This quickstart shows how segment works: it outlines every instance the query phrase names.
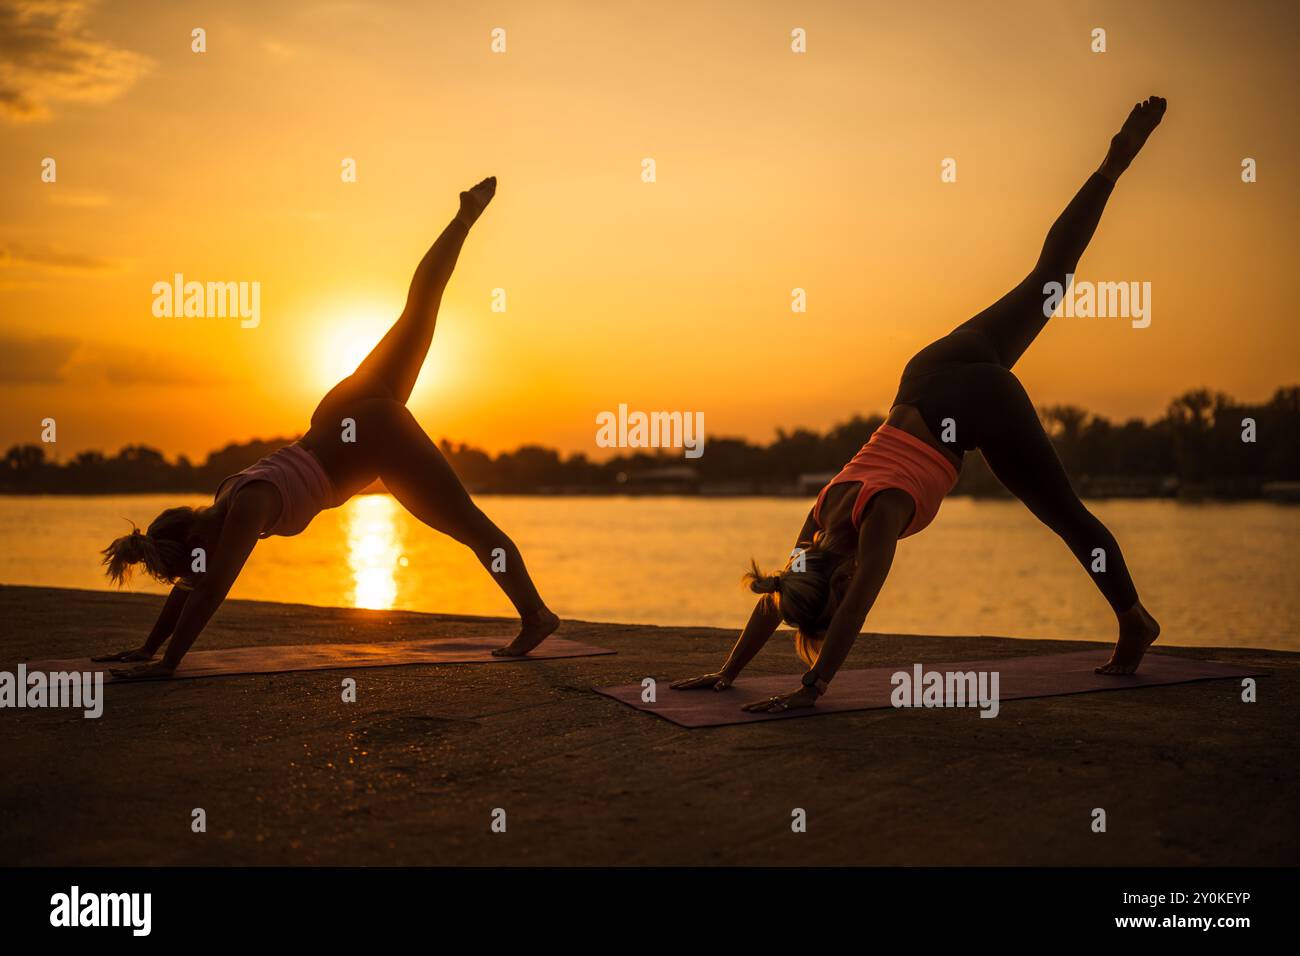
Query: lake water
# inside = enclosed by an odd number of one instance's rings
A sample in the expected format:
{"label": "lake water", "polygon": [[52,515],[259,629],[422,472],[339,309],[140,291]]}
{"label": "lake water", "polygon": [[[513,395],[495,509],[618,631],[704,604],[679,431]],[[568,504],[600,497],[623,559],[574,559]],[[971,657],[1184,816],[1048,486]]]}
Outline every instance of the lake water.
{"label": "lake water", "polygon": [[[543,595],[561,616],[600,621],[741,628],[754,600],[738,583],[751,554],[765,567],[782,564],[811,502],[797,499],[661,497],[657,498],[481,496],[478,503],[516,540]],[[893,571],[866,625],[866,630],[947,635],[979,634],[1062,639],[1111,639],[1114,616],[1061,543],[1017,503],[953,498],[926,532],[901,542]],[[1300,650],[1300,508],[1264,503],[1185,504],[1143,500],[1089,503],[1120,540],[1144,601],[1165,626],[1162,642],[1181,645],[1228,645]],[[467,550],[415,521],[388,495],[368,495],[324,513],[298,538],[270,538],[259,545],[232,592],[232,597],[324,605],[495,615],[510,615],[511,607]],[[97,551],[128,528],[125,517],[144,525],[165,506],[211,501],[199,496],[0,497],[0,583],[106,589]],[[138,577],[131,588],[162,593],[159,586]]]}

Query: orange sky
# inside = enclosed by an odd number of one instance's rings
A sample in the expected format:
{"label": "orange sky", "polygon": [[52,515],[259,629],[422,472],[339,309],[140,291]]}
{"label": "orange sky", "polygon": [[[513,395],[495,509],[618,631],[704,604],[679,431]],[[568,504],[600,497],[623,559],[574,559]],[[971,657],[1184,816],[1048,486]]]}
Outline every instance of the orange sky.
{"label": "orange sky", "polygon": [[[1058,319],[1016,369],[1039,404],[1070,402],[1110,416],[1157,415],[1176,392],[1203,384],[1252,401],[1300,378],[1293,297],[1298,201],[1294,14],[1285,3],[766,3],[610,2],[469,4],[305,2],[59,4],[0,0],[0,446],[39,439],[41,418],[58,420],[57,456],[137,442],[198,456],[229,441],[301,432],[316,401],[396,316],[415,263],[455,210],[455,192],[489,173],[500,177],[498,198],[470,238],[444,302],[434,346],[411,405],[430,433],[497,450],[535,442],[595,454],[595,414],[619,407],[704,411],[707,434],[769,439],[775,427],[824,427],[855,412],[885,411],[907,357],[1008,290],[1031,266],[1047,226],[1095,165],[1135,98],[1158,92],[1170,99],[1168,119],[1116,190],[1079,278],[1152,282],[1152,327],[1138,331],[1119,319]],[[261,283],[261,322],[153,317],[151,287],[179,272],[191,279]],[[1259,182],[1240,182],[1242,157],[1258,160]],[[1091,28],[1107,29],[1107,53],[1089,52]],[[790,312],[791,288],[807,289],[808,313]],[[792,28],[807,29],[808,53],[790,52]],[[340,182],[342,158],[357,159],[358,183]],[[940,183],[942,158],[957,159],[957,183]],[[206,28],[208,53],[190,52],[192,28]],[[506,28],[507,53],[490,52],[491,28]],[[641,182],[642,158],[656,159],[658,182]],[[57,183],[40,181],[45,156],[57,160]],[[490,311],[495,287],[506,289],[508,311]]]}

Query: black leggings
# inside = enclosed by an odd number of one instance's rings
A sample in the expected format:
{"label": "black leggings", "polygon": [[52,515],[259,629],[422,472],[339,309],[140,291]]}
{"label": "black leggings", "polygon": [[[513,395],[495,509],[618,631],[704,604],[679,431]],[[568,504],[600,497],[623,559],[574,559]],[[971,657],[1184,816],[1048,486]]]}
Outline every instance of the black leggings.
{"label": "black leggings", "polygon": [[1026,392],[1011,369],[1046,324],[1044,285],[1056,281],[1064,288],[1096,228],[1114,183],[1093,173],[1050,229],[1037,264],[1024,280],[996,303],[917,353],[905,367],[895,403],[915,406],[933,435],[958,455],[978,447],[997,478],[1039,519],[1062,538],[1116,612],[1126,611],[1137,603],[1137,594],[1117,541],[1078,498]]}

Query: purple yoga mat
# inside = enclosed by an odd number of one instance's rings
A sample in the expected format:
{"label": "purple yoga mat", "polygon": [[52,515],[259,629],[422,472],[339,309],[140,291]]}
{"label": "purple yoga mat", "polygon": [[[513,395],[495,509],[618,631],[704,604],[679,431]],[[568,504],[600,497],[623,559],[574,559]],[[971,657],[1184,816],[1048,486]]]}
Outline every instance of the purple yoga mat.
{"label": "purple yoga mat", "polygon": [[[913,675],[914,661],[887,667],[841,671],[816,707],[776,713],[749,713],[741,710],[742,704],[793,691],[799,686],[799,674],[740,678],[730,690],[722,692],[705,689],[684,691],[672,690],[668,679],[657,680],[656,703],[643,703],[641,683],[596,688],[598,693],[690,729],[822,715],[837,712],[892,708],[893,675],[901,670]],[[1257,675],[1261,671],[1240,665],[1148,653],[1135,675],[1107,676],[1094,674],[1092,669],[1109,659],[1109,650],[1097,649],[1049,655],[1013,657],[979,661],[921,664],[925,671],[954,672],[997,672],[999,676],[998,701],[1118,690]]]}
{"label": "purple yoga mat", "polygon": [[[487,637],[437,638],[376,643],[338,644],[268,645],[192,651],[186,655],[172,679],[232,675],[423,664],[498,663],[612,654],[612,651],[553,636],[525,657],[493,657],[490,651],[509,642],[506,637]],[[26,662],[27,671],[69,671],[92,672],[133,665],[93,663],[84,658]]]}

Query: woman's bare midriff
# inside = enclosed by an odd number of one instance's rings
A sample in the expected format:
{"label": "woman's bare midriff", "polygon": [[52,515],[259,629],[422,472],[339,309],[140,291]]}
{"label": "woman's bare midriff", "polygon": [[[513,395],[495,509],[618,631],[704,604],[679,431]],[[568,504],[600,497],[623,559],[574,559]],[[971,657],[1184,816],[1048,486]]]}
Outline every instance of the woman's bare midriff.
{"label": "woman's bare midriff", "polygon": [[885,424],[909,433],[925,442],[942,453],[960,473],[962,458],[956,455],[937,441],[925,423],[919,411],[915,406],[900,404],[892,407]]}

